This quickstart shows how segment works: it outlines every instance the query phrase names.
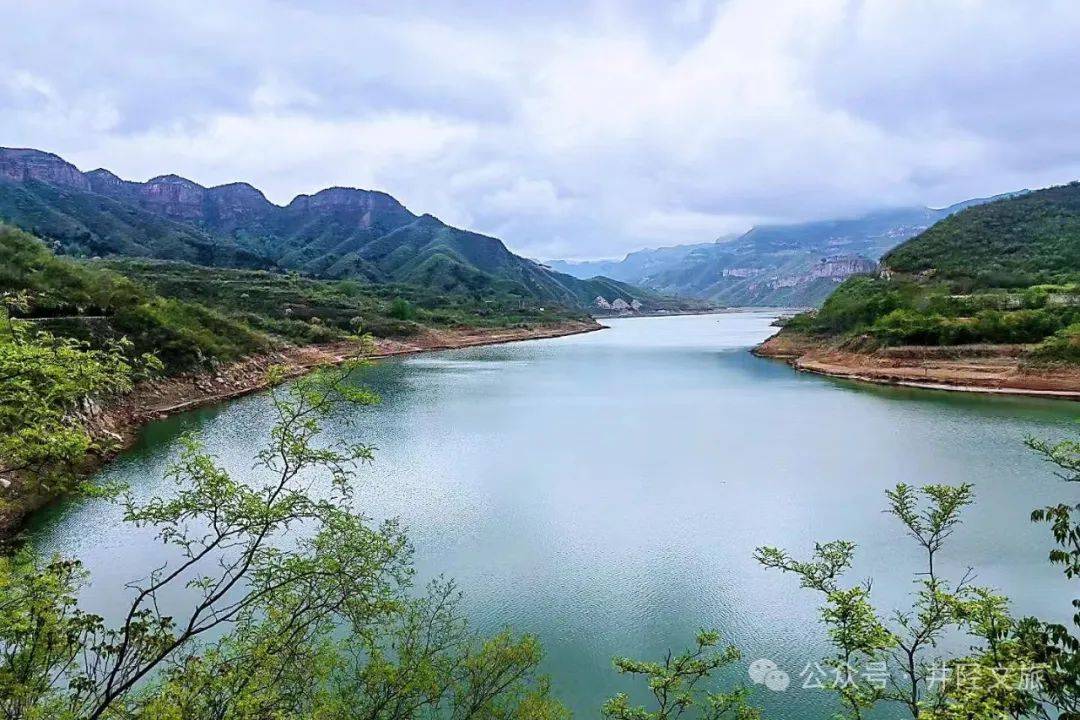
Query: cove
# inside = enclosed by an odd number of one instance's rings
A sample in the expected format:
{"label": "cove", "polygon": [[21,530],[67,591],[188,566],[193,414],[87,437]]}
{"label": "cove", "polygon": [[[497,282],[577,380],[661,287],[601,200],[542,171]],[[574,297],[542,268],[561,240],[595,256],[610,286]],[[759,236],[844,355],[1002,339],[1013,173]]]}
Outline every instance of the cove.
{"label": "cove", "polygon": [[[714,627],[745,656],[727,680],[747,681],[746,665],[764,656],[791,674],[793,684],[782,693],[758,686],[755,698],[770,717],[822,719],[833,707],[826,692],[803,688],[803,670],[823,652],[823,630],[817,622],[817,598],[790,578],[760,569],[751,558],[754,547],[769,543],[805,556],[815,540],[851,539],[860,545],[853,578],[875,577],[874,596],[886,608],[905,602],[919,555],[895,522],[883,514],[885,489],[898,483],[974,482],[978,501],[941,557],[941,571],[955,577],[974,565],[980,583],[998,588],[1013,598],[1016,611],[1065,620],[1072,592],[1045,559],[1050,543],[1047,529],[1027,521],[1032,508],[1073,496],[1021,443],[1027,434],[1054,439],[1076,430],[1079,406],[1069,402],[869,386],[798,373],[778,362],[755,358],[746,350],[772,333],[773,311],[612,320],[606,332],[445,352],[377,363],[357,379],[382,394],[380,407],[354,410],[356,424],[328,422],[328,433],[354,433],[377,447],[376,462],[361,469],[357,503],[373,519],[401,517],[415,545],[421,582],[440,573],[456,579],[465,594],[465,612],[480,630],[511,627],[540,635],[555,690],[581,718],[598,717],[602,699],[626,687],[610,667],[613,654],[647,658],[690,643],[698,627]],[[148,534],[122,525],[119,508],[101,501],[70,501],[36,517],[30,539],[38,551],[80,557],[96,581],[85,592],[87,608],[107,615],[123,583],[161,564],[160,548]],[[127,482],[137,494],[154,494],[184,432],[196,432],[231,472],[244,473],[271,424],[264,394],[158,421],[144,429],[138,444],[98,474],[98,480]]]}

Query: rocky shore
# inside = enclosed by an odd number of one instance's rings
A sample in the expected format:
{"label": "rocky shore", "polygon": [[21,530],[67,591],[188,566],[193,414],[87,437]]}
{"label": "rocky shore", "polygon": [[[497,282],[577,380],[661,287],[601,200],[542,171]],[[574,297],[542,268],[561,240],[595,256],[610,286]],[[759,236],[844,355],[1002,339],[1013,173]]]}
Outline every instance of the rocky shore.
{"label": "rocky shore", "polygon": [[[283,366],[288,377],[298,376],[321,366],[337,364],[358,357],[361,347],[355,342],[344,341],[330,344],[286,348],[273,353],[253,357],[207,372],[191,373],[139,383],[131,393],[101,408],[90,403],[83,417],[87,427],[105,449],[88,456],[79,471],[84,474],[91,473],[134,442],[140,429],[149,422],[192,409],[221,402],[265,389],[267,371],[273,366]],[[526,340],[552,338],[601,330],[604,326],[594,321],[569,321],[561,324],[525,328],[426,330],[413,337],[402,339],[377,339],[373,353],[366,355],[370,360],[442,350],[501,344]],[[39,494],[21,494],[13,486],[0,509],[0,542],[11,539],[34,511],[56,500],[58,496]]]}
{"label": "rocky shore", "polygon": [[861,352],[845,349],[828,340],[783,330],[752,350],[756,356],[785,360],[797,370],[873,383],[955,391],[1034,396],[1074,400],[1080,400],[1080,368],[1063,366],[1028,366],[1021,362],[1024,345],[975,345],[944,347],[901,346]]}

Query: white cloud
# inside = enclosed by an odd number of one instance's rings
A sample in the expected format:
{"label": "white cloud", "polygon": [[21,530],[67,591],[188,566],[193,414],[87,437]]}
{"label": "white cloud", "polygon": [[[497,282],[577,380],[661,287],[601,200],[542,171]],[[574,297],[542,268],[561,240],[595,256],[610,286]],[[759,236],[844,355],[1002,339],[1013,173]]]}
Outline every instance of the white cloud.
{"label": "white cloud", "polygon": [[264,0],[186,5],[181,12],[169,4],[20,3],[0,0],[5,15],[0,80],[0,143],[52,149],[83,166],[105,166],[136,179],[173,170],[208,184],[246,178],[277,201],[333,184],[375,187],[393,193],[414,210],[432,212],[454,224],[502,236],[514,248],[530,256],[612,256],[643,245],[706,241],[755,221],[821,218],[899,203],[944,204],[972,196],[1061,182],[1080,176],[1080,93],[1075,93],[1080,6],[1061,0],[1041,4],[1037,14],[1022,0],[889,1],[807,0],[688,0],[671,6],[602,0],[589,4],[508,2],[498,13],[444,1],[378,11],[348,3],[294,4]]}

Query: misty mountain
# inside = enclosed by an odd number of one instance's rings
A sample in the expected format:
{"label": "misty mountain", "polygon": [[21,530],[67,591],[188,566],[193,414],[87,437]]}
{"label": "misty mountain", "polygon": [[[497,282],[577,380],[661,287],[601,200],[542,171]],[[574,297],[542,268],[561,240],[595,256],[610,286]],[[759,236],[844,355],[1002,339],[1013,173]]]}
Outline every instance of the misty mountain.
{"label": "misty mountain", "polygon": [[554,269],[583,278],[597,273],[664,293],[706,299],[729,306],[807,306],[820,304],[841,281],[854,274],[873,272],[879,258],[894,247],[962,209],[1008,196],[969,200],[941,209],[917,207],[887,209],[852,218],[791,224],[756,226],[741,236],[722,238],[715,242],[643,250],[631,253],[620,261],[554,262],[547,263]]}

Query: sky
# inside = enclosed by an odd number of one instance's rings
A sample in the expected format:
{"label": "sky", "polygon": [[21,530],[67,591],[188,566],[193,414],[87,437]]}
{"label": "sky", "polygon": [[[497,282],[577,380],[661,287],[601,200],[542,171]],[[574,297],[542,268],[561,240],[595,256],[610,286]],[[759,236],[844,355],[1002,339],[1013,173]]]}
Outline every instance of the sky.
{"label": "sky", "polygon": [[616,0],[388,1],[305,0],[138,1],[0,0],[0,145],[55,151],[84,170],[104,167],[135,181],[172,171],[206,185],[248,180],[278,204],[333,184],[387,191],[418,213],[431,212],[450,224],[498,236],[518,253],[539,259],[615,257],[637,248],[710,241],[758,223],[825,219],[898,205],[942,206],[964,199],[1080,179],[1080,3],[1073,0],[724,0]]}

